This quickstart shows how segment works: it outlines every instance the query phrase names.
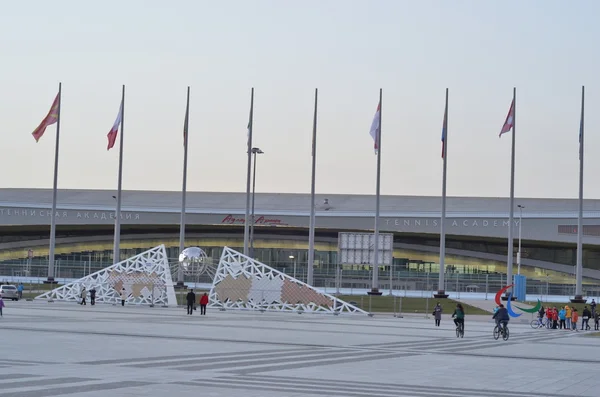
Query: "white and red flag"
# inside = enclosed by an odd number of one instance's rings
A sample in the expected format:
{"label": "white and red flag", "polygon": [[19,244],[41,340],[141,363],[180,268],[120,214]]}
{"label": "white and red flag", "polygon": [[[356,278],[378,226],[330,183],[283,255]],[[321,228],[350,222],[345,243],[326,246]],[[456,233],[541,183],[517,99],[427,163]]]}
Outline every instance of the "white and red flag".
{"label": "white and red flag", "polygon": [[505,133],[510,131],[514,126],[514,98],[511,104],[510,109],[507,116],[504,124],[499,135],[500,136]]}
{"label": "white and red flag", "polygon": [[56,97],[52,105],[50,110],[47,115],[42,121],[38,127],[36,128],[32,134],[37,143],[45,132],[46,128],[51,125],[56,123],[59,118],[60,108],[59,110],[60,104],[60,92]]}
{"label": "white and red flag", "polygon": [[381,106],[380,102],[377,107],[377,110],[373,120],[372,123],[370,130],[370,134],[372,137],[374,141],[374,148],[375,154],[377,154],[379,149],[378,145],[379,143],[379,135],[381,130],[379,129],[381,128],[380,123],[380,104]]}
{"label": "white and red flag", "polygon": [[117,117],[113,126],[107,135],[108,141],[107,151],[114,147],[115,142],[117,137],[119,128],[121,123],[122,117],[123,103],[121,103]]}

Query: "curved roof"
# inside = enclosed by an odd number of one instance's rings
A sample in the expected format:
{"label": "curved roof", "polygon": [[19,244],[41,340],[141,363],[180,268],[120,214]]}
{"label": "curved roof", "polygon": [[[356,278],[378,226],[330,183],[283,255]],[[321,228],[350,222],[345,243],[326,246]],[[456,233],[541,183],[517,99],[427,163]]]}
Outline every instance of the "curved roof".
{"label": "curved roof", "polygon": [[[189,212],[239,212],[245,210],[246,198],[245,193],[233,192],[187,192],[186,207]],[[167,191],[122,191],[122,206],[127,209],[141,211],[175,212],[181,209],[181,192]],[[317,211],[327,211],[328,216],[373,214],[375,205],[375,195],[323,194],[316,194]],[[488,197],[447,197],[447,212],[449,216],[508,216],[508,198]],[[393,215],[408,214],[418,216],[439,215],[441,208],[441,197],[425,196],[394,196],[384,195],[380,202],[382,215]],[[113,209],[115,205],[114,197],[116,190],[58,189],[57,208],[106,209]],[[523,217],[547,217],[552,218],[577,217],[578,199],[520,198],[515,198],[515,205],[524,205]],[[256,193],[255,206],[257,210],[286,213],[309,213],[311,195],[291,193]],[[0,206],[9,207],[50,207],[52,200],[52,189],[0,189]],[[600,200],[589,199],[584,201],[585,217],[600,217]]]}

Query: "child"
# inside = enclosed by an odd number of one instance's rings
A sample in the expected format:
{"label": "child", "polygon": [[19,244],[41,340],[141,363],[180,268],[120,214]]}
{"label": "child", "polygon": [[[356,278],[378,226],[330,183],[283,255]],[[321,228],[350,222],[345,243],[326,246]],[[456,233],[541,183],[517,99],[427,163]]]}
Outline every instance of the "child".
{"label": "child", "polygon": [[0,297],[0,317],[2,317],[3,316],[2,311],[3,307],[5,306],[3,300],[1,296]]}

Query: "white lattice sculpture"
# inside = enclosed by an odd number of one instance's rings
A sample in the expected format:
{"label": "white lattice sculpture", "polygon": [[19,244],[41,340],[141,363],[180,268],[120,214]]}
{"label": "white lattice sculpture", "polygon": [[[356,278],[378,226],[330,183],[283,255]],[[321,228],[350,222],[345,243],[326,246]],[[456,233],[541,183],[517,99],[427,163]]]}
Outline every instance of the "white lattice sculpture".
{"label": "white lattice sculpture", "polygon": [[124,288],[126,299],[126,303],[140,305],[153,304],[173,306],[177,306],[177,302],[174,289],[164,244],[154,248],[70,283],[38,296],[34,299],[42,299],[62,301],[80,301],[83,287],[88,293],[93,287],[96,291],[96,303],[116,303],[121,301],[120,293]]}
{"label": "white lattice sculpture", "polygon": [[333,296],[321,292],[311,286],[274,269],[227,247],[224,248],[209,295],[209,307],[225,309],[272,311],[340,314],[341,313],[364,314],[368,313]]}

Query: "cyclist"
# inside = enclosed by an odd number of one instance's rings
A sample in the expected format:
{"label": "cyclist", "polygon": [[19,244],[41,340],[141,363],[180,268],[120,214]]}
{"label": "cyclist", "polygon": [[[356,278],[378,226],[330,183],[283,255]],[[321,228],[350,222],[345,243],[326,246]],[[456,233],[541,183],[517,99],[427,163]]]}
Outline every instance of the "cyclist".
{"label": "cyclist", "polygon": [[538,328],[540,328],[544,326],[543,321],[545,315],[545,311],[543,306],[539,308],[538,315]]}
{"label": "cyclist", "polygon": [[495,319],[497,324],[502,330],[504,332],[510,319],[507,309],[505,308],[503,304],[500,304],[499,307],[498,311],[493,315],[493,319]]}
{"label": "cyclist", "polygon": [[465,313],[462,304],[458,303],[456,307],[454,313],[452,314],[452,318],[454,318],[454,322],[457,328],[459,327],[459,324],[462,324],[462,328],[464,332],[464,319]]}

